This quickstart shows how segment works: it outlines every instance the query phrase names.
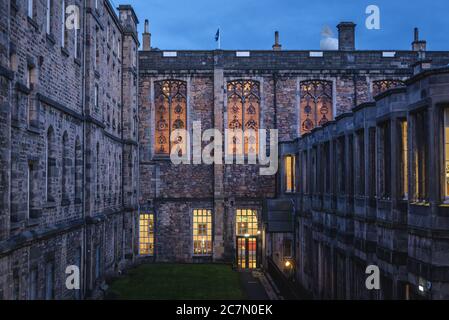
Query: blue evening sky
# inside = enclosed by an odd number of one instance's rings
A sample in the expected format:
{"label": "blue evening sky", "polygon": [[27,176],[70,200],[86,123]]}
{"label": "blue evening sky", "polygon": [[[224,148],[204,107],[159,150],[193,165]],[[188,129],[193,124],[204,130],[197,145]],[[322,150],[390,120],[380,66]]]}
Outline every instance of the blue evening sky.
{"label": "blue evening sky", "polygon": [[[322,29],[325,25],[330,26],[337,38],[336,24],[341,21],[352,21],[356,23],[356,49],[380,49],[409,50],[413,37],[413,27],[420,27],[420,37],[428,41],[428,50],[449,50],[449,0],[429,0],[425,1],[405,0],[245,0],[112,0],[114,5],[125,4],[132,4],[140,21],[139,32],[143,31],[144,20],[149,18],[152,37],[152,46],[162,49],[216,49],[214,37],[219,25],[222,33],[221,43],[222,49],[271,49],[275,30],[280,31],[280,41],[284,49],[297,50],[319,49]],[[376,5],[380,7],[381,30],[367,30],[365,26],[365,10],[368,5]]]}

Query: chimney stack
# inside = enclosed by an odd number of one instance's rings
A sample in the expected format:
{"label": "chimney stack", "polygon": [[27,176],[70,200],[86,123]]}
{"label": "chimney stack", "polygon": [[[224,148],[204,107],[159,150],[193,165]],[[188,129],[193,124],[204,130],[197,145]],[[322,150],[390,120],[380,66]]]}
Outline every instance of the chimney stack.
{"label": "chimney stack", "polygon": [[272,47],[274,51],[281,51],[282,46],[279,43],[279,32],[277,31],[275,31],[275,42],[273,46]]}
{"label": "chimney stack", "polygon": [[149,22],[147,18],[145,21],[144,27],[144,31],[142,35],[143,39],[143,51],[150,51],[151,49],[151,33],[149,33]]}
{"label": "chimney stack", "polygon": [[352,22],[342,22],[336,27],[338,28],[339,36],[339,50],[342,51],[354,51],[355,49],[355,29],[356,25]]}
{"label": "chimney stack", "polygon": [[426,41],[424,40],[419,40],[419,30],[420,29],[416,28],[414,30],[414,40],[412,44],[412,50],[417,52],[421,52],[426,51]]}

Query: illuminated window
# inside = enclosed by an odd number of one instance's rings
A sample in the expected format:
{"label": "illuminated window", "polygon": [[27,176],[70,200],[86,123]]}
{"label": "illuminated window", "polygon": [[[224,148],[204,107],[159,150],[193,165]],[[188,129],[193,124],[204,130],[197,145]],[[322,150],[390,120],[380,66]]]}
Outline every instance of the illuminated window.
{"label": "illuminated window", "polygon": [[193,211],[193,245],[194,255],[212,255],[212,214],[211,210],[198,209]]}
{"label": "illuminated window", "polygon": [[227,87],[227,105],[228,129],[236,131],[228,136],[228,141],[229,151],[237,155],[241,155],[242,151],[246,154],[258,154],[258,138],[260,103],[260,91],[258,82],[250,80],[238,80],[228,82]]}
{"label": "illuminated window", "polygon": [[237,209],[236,216],[236,235],[241,236],[253,236],[257,235],[258,229],[257,214],[257,210],[247,209]]}
{"label": "illuminated window", "polygon": [[178,145],[178,154],[181,156],[186,147],[186,137],[179,135],[174,142],[170,141],[170,134],[175,130],[182,129],[186,130],[187,114],[186,110],[187,106],[187,91],[186,82],[177,80],[167,80],[155,82],[155,153],[159,155],[168,155],[174,146],[171,144]]}
{"label": "illuminated window", "polygon": [[284,157],[285,175],[285,191],[288,192],[294,192],[296,191],[295,174],[295,159],[296,159],[294,155],[288,155]]}
{"label": "illuminated window", "polygon": [[400,141],[401,147],[400,166],[400,170],[401,192],[404,199],[408,199],[408,125],[406,119],[399,122],[400,128]]}
{"label": "illuminated window", "polygon": [[141,214],[139,221],[139,255],[154,255],[154,214]]}
{"label": "illuminated window", "polygon": [[449,199],[449,108],[446,108],[444,112],[444,153],[445,151],[444,157],[445,161],[444,165],[445,175],[445,197]]}
{"label": "illuminated window", "polygon": [[400,80],[380,80],[376,81],[373,81],[373,97],[374,97],[388,90],[404,86],[404,82]]}
{"label": "illuminated window", "polygon": [[333,119],[332,100],[332,83],[328,81],[305,81],[301,83],[300,121],[301,125],[301,134],[309,132],[317,126],[321,126]]}

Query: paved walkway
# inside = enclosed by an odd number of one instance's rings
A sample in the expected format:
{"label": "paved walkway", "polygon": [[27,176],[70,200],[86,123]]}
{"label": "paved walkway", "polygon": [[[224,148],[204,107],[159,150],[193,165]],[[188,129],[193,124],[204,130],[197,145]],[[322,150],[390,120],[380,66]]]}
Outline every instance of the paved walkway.
{"label": "paved walkway", "polygon": [[273,289],[267,280],[263,272],[258,270],[252,271],[240,271],[240,281],[244,289],[249,300],[277,300],[278,298]]}

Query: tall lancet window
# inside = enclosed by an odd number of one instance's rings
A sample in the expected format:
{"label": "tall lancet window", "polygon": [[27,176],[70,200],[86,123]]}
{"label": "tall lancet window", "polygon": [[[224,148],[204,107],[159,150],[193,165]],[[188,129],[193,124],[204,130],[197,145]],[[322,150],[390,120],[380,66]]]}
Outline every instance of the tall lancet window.
{"label": "tall lancet window", "polygon": [[313,80],[311,81],[305,81],[301,82],[301,91],[300,114],[301,134],[308,133],[315,127],[323,125],[329,121],[333,120],[332,82],[329,81]]}
{"label": "tall lancet window", "polygon": [[178,135],[177,137],[170,140],[170,134],[175,130],[187,130],[187,87],[185,81],[173,80],[164,80],[155,83],[155,151],[154,149],[156,155],[169,155],[173,147],[177,145],[178,155],[182,155],[183,151],[186,150],[186,137],[182,135]]}
{"label": "tall lancet window", "polygon": [[258,81],[247,80],[228,81],[227,88],[227,117],[228,129],[241,131],[243,134],[232,134],[228,139],[229,152],[237,154],[242,154],[242,150],[246,154],[257,154],[259,145],[258,140],[259,119],[260,111],[260,86]]}

